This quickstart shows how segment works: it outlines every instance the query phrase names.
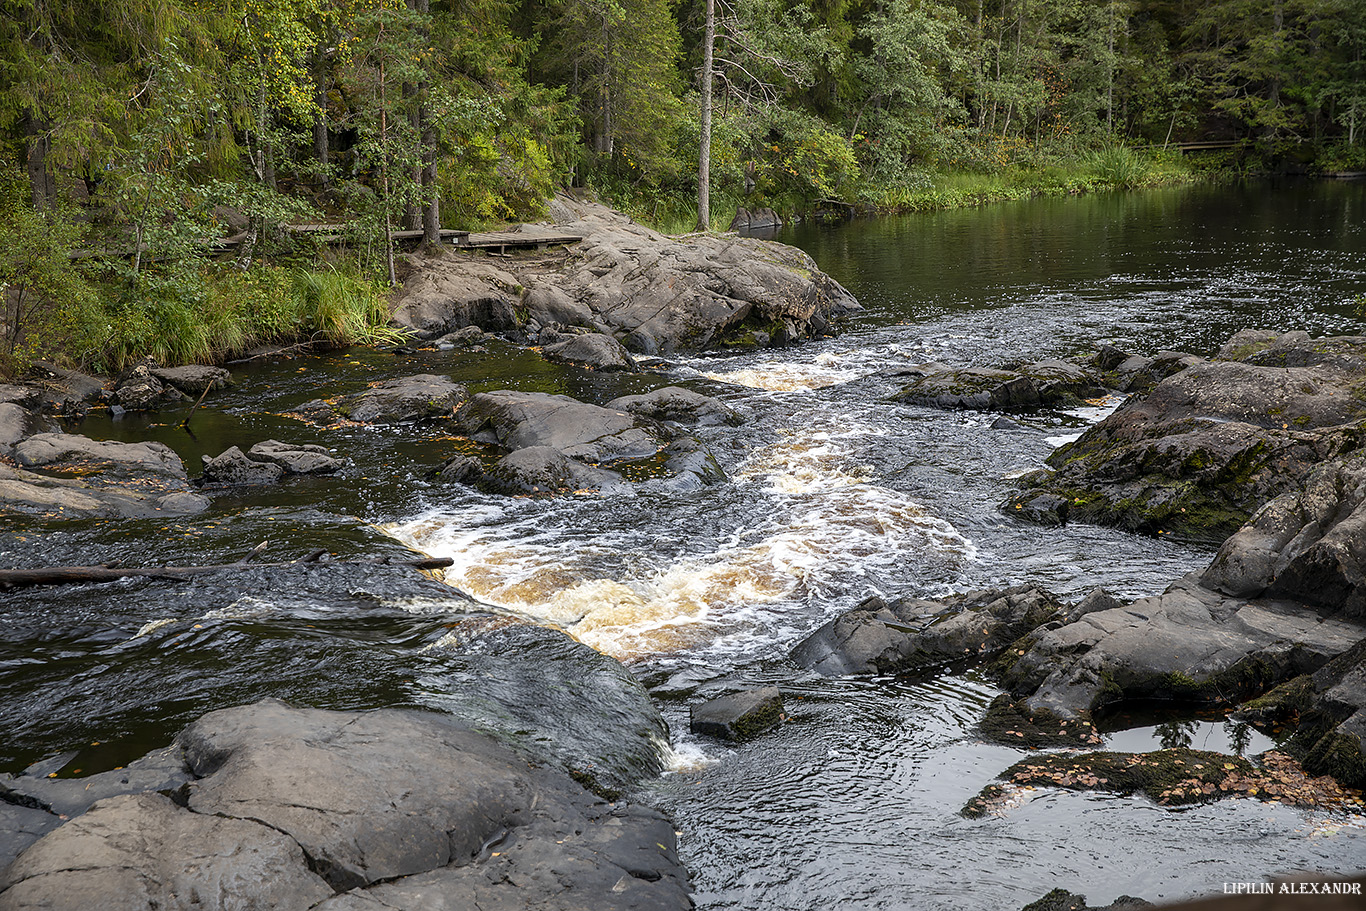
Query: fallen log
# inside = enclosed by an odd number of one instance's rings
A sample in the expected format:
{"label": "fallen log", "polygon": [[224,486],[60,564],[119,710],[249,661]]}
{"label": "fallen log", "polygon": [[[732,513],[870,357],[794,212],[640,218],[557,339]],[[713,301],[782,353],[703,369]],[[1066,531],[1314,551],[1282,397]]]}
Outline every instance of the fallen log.
{"label": "fallen log", "polygon": [[[319,563],[317,555],[311,554],[303,560],[281,563],[253,563],[240,561],[228,564],[200,566],[121,567],[107,566],[71,566],[0,570],[0,590],[47,585],[109,582],[125,578],[142,577],[177,579],[220,571],[303,566]],[[419,570],[441,569],[451,566],[455,561],[450,558],[427,558],[412,560],[399,560],[391,558],[329,561],[324,565],[337,566],[404,566]]]}

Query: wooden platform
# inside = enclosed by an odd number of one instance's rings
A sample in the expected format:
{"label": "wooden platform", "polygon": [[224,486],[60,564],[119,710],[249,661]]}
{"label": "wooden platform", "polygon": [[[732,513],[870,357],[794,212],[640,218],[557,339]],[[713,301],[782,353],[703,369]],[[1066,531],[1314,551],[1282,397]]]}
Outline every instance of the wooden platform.
{"label": "wooden platform", "polygon": [[548,233],[518,232],[507,232],[468,233],[463,237],[454,238],[454,246],[458,249],[482,249],[495,250],[499,253],[505,253],[508,248],[521,249],[532,248],[539,249],[549,246],[577,243],[584,238],[580,235]]}

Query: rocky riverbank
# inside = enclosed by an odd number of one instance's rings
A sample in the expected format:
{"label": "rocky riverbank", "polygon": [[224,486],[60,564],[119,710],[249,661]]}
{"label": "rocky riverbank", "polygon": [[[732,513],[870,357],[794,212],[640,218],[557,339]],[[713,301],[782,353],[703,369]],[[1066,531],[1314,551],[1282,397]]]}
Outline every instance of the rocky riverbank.
{"label": "rocky riverbank", "polygon": [[1105,521],[1142,531],[1197,536],[1231,532],[1205,571],[1175,581],[1161,594],[1125,603],[1100,589],[1070,606],[1036,587],[969,593],[942,601],[872,599],[823,626],[792,651],[794,661],[823,673],[931,674],[944,669],[983,668],[1010,693],[993,704],[981,728],[986,738],[1030,747],[1098,743],[1094,721],[1124,706],[1157,701],[1176,709],[1215,708],[1261,723],[1300,722],[1288,745],[1311,775],[1331,775],[1348,788],[1366,787],[1366,474],[1366,338],[1240,332],[1211,361],[1169,351],[1147,359],[1104,350],[1089,364],[1058,365],[1047,375],[1067,378],[1067,387],[1042,387],[1040,365],[998,370],[953,370],[938,364],[901,372],[914,378],[895,400],[920,405],[990,409],[1033,407],[1096,387],[1137,391],[1123,406],[1047,459],[1053,469],[1024,477],[1025,490],[1004,504],[1007,514],[1042,522]]}

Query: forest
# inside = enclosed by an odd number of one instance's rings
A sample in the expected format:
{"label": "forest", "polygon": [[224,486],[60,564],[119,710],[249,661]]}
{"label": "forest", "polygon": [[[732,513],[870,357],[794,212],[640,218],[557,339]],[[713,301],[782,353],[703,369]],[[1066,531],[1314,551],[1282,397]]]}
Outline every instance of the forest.
{"label": "forest", "polygon": [[[535,217],[556,188],[582,187],[658,226],[685,231],[697,224],[700,148],[708,147],[709,227],[724,229],[738,205],[802,214],[825,206],[890,212],[1041,193],[1142,186],[1205,172],[1366,170],[1366,4],[1353,0],[118,0],[5,0],[0,16],[0,269],[5,305],[0,373],[58,351],[92,369],[113,370],[147,353],[164,361],[217,357],[261,341],[321,332],[338,343],[382,337],[395,232],[477,227]],[[341,253],[280,229],[294,223],[335,223],[350,241]],[[1187,156],[1191,142],[1212,148]]]}

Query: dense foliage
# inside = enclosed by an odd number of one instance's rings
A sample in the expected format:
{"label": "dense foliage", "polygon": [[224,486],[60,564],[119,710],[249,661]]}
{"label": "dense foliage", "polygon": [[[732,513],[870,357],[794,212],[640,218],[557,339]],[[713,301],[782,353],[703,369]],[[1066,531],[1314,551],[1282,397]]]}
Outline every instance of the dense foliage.
{"label": "dense foliage", "polygon": [[[173,358],[220,356],[257,332],[226,330],[180,346],[149,342],[161,332],[213,324],[224,292],[259,266],[348,278],[355,290],[375,275],[394,281],[392,232],[475,226],[536,215],[555,186],[585,184],[661,223],[689,223],[697,184],[702,0],[0,0],[0,280],[5,287],[4,358],[10,365],[78,335],[90,362],[110,368],[149,346]],[[1215,153],[1221,166],[1297,161],[1332,168],[1366,168],[1366,4],[1356,0],[716,0],[711,158],[712,211],[724,221],[738,204],[793,210],[834,203],[906,209],[1022,195],[1152,183],[1185,167],[1176,145],[1193,141],[1234,144]],[[300,221],[343,223],[355,241],[342,253],[319,250],[279,226]],[[321,328],[304,322],[290,330],[304,336]]]}

